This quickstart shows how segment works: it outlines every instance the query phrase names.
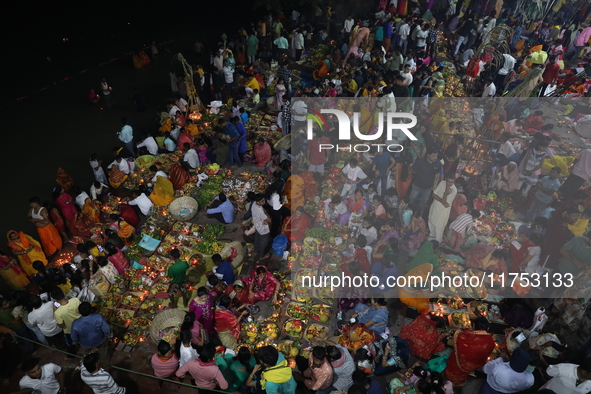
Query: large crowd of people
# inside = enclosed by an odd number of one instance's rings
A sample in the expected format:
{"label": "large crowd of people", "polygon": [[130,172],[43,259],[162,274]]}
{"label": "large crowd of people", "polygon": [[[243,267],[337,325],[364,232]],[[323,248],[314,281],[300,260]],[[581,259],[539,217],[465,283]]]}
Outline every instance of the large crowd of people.
{"label": "large crowd of people", "polygon": [[[480,393],[590,393],[591,371],[587,315],[591,294],[591,235],[587,232],[591,211],[589,187],[591,151],[583,138],[577,146],[562,144],[553,107],[540,98],[557,93],[570,98],[586,96],[588,85],[577,77],[591,55],[587,4],[576,9],[561,1],[547,11],[517,2],[449,2],[443,9],[433,10],[433,2],[381,1],[375,13],[342,17],[329,8],[267,17],[214,44],[208,59],[202,42],[196,42],[192,76],[174,62],[170,75],[173,98],[167,101],[158,125],[139,136],[125,117],[116,137],[121,145],[104,164],[94,153],[89,161],[95,181],[86,192],[61,168],[51,201],[30,198],[27,219],[36,226],[38,238],[18,230],[7,232],[7,252],[0,251],[0,275],[13,291],[0,297],[0,333],[15,335],[17,347],[5,337],[0,341],[0,374],[7,379],[20,359],[20,392],[64,393],[64,372],[57,362],[43,364],[32,356],[40,344],[84,357],[79,366],[81,380],[98,394],[126,392],[101,365],[109,362],[113,329],[92,304],[99,282],[112,289],[137,263],[130,254],[147,219],[177,199],[187,184],[208,182],[206,171],[261,172],[267,187],[250,187],[243,203],[222,191],[207,202],[193,222],[240,227],[251,254],[240,272],[229,257],[213,252],[205,285],[193,288],[188,275],[193,263],[176,248],[169,251],[167,307],[187,310],[174,341],[160,340],[150,362],[155,377],[183,381],[185,376],[203,392],[294,393],[298,390],[314,392],[451,394],[472,381],[481,381]],[[371,290],[351,287],[336,290],[333,312],[326,324],[335,336],[310,338],[308,354],[286,355],[274,344],[245,345],[242,328],[273,305],[282,305],[285,285],[273,268],[286,271],[300,263],[311,231],[321,226],[334,232],[344,247],[338,250],[338,270],[348,277],[374,275],[380,284]],[[496,275],[557,273],[570,276],[580,287],[542,295],[541,286],[520,283],[504,287],[500,304],[469,296],[490,309],[476,309],[465,325],[443,318],[441,304],[452,305],[452,298],[442,299],[440,292],[409,286],[388,290],[388,277],[434,275],[446,271],[452,256],[456,266]],[[305,136],[307,112],[299,98],[320,98],[333,103],[342,97],[360,97],[358,127],[366,134],[376,133],[376,113],[382,110],[414,113],[419,121],[412,141],[402,133],[379,142],[400,144],[402,152],[326,152],[318,147],[337,142],[337,119],[328,115],[307,142]],[[512,205],[516,228],[483,238],[476,232],[484,223],[487,201]],[[482,118],[478,127],[455,116],[450,104],[438,97],[481,97]],[[570,134],[585,136],[588,102],[560,107]],[[98,95],[93,89],[88,100],[107,109],[113,105],[111,88],[104,78]],[[370,334],[373,340],[351,347],[340,339],[356,327]],[[273,133],[258,134],[256,114],[273,117]],[[487,141],[477,158],[467,156],[469,141]],[[283,257],[271,248],[275,240],[290,242]],[[116,214],[105,214],[104,204],[117,198]],[[145,111],[145,100],[137,90],[134,98],[138,111]],[[528,293],[541,296],[537,303],[520,298]],[[155,43],[151,48],[152,58],[159,55]],[[135,181],[141,166],[143,181]]]}

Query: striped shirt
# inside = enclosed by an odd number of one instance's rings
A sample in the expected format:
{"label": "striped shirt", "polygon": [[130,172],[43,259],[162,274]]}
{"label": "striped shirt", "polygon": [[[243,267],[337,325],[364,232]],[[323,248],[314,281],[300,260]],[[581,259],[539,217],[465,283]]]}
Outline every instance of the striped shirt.
{"label": "striped shirt", "polygon": [[458,216],[449,226],[449,228],[459,233],[464,236],[470,231],[473,225],[473,218],[471,214],[465,213]]}
{"label": "striped shirt", "polygon": [[87,370],[83,364],[81,364],[81,377],[84,382],[93,390],[94,394],[126,394],[126,389],[122,387],[119,387],[110,374],[102,369],[95,373],[91,373]]}

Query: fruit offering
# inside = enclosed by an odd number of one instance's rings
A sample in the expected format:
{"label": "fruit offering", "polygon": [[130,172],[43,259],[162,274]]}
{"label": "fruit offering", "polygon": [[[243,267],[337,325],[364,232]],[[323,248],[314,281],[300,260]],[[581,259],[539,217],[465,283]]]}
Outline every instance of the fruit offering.
{"label": "fruit offering", "polygon": [[322,299],[326,299],[334,297],[334,293],[331,289],[330,286],[324,286],[316,289],[316,298]]}
{"label": "fruit offering", "polygon": [[305,268],[316,269],[322,264],[322,256],[308,256],[300,262],[300,265]]}
{"label": "fruit offering", "polygon": [[120,296],[115,294],[109,293],[106,294],[102,296],[101,296],[100,300],[98,304],[99,306],[109,308],[118,306],[118,305],[120,301]]}
{"label": "fruit offering", "polygon": [[177,338],[180,333],[180,329],[179,325],[174,327],[168,327],[160,330],[158,334],[158,340],[164,340],[168,342],[168,343],[172,345],[175,343]]}
{"label": "fruit offering", "polygon": [[286,311],[288,316],[294,319],[306,319],[310,316],[310,311],[306,305],[301,303],[295,302],[290,302],[287,307],[287,311]]}
{"label": "fruit offering", "polygon": [[121,343],[128,346],[132,347],[136,347],[137,345],[145,340],[145,338],[141,332],[135,330],[133,331],[126,332],[121,340]]}
{"label": "fruit offering", "polygon": [[309,325],[306,331],[306,335],[305,336],[308,341],[310,341],[315,338],[327,338],[328,336],[328,328],[325,326],[318,324],[312,324],[310,325]]}
{"label": "fruit offering", "polygon": [[468,314],[469,313],[465,312],[456,311],[451,313],[448,317],[450,326],[452,327],[461,328],[471,328],[472,324]]}
{"label": "fruit offering", "polygon": [[312,351],[312,346],[308,346],[301,349],[300,354],[301,356],[307,359],[309,359],[310,356]]}
{"label": "fruit offering", "polygon": [[326,324],[330,320],[331,312],[331,307],[327,305],[323,304],[318,304],[312,306],[310,311],[313,319],[320,322],[321,323]]}
{"label": "fruit offering", "polygon": [[307,303],[311,302],[313,297],[314,297],[314,289],[312,288],[306,288],[296,287],[293,292],[294,292],[294,298],[299,302],[303,303]]}
{"label": "fruit offering", "polygon": [[257,324],[255,322],[251,322],[249,323],[248,323],[242,327],[242,331],[245,335],[245,340],[247,344],[254,344],[257,340],[259,335],[258,328]]}
{"label": "fruit offering", "polygon": [[351,351],[355,350],[362,346],[367,345],[375,341],[375,332],[367,329],[364,324],[358,324],[354,326],[346,325],[343,328],[342,334],[339,338],[339,344]]}
{"label": "fruit offering", "polygon": [[262,335],[265,337],[274,339],[278,337],[280,330],[276,323],[268,323],[264,325],[263,326],[262,331]]}
{"label": "fruit offering", "polygon": [[148,329],[149,329],[150,325],[151,325],[151,321],[141,317],[136,317],[131,320],[131,326],[135,329],[144,331]]}
{"label": "fruit offering", "polygon": [[143,300],[143,294],[139,293],[127,293],[122,297],[121,301],[121,305],[127,307],[131,309],[134,309],[139,307]]}
{"label": "fruit offering", "polygon": [[287,319],[284,324],[283,327],[283,332],[292,337],[299,338],[301,338],[304,331],[305,325],[305,324],[302,320],[296,319]]}
{"label": "fruit offering", "polygon": [[127,327],[131,324],[131,320],[134,314],[133,310],[117,309],[113,314],[110,319],[112,323],[120,326]]}
{"label": "fruit offering", "polygon": [[281,341],[277,346],[277,349],[282,353],[283,353],[285,357],[296,357],[299,353],[301,348],[301,344],[299,341],[283,340],[285,341]]}
{"label": "fruit offering", "polygon": [[153,314],[160,310],[161,301],[156,299],[150,299],[143,302],[140,307],[140,310]]}

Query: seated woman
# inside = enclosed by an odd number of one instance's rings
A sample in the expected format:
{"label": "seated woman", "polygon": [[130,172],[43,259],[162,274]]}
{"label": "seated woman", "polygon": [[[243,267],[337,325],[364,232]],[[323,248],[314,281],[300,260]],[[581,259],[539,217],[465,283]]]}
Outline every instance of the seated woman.
{"label": "seated woman", "polygon": [[407,269],[410,270],[422,264],[428,263],[432,265],[436,268],[439,267],[439,262],[438,257],[436,252],[439,248],[439,243],[435,240],[431,240],[423,243],[407,266]]}
{"label": "seated woman", "polygon": [[106,243],[105,247],[108,254],[107,258],[114,266],[117,270],[120,275],[124,275],[126,270],[129,269],[130,265],[129,261],[125,255],[120,249],[116,247],[111,243]]}
{"label": "seated woman", "polygon": [[257,363],[255,358],[247,346],[242,346],[235,355],[227,352],[223,357],[219,357],[216,359],[216,363],[229,384],[227,391],[232,392],[240,391],[240,387],[245,383]]}
{"label": "seated woman", "polygon": [[434,353],[438,352],[444,349],[443,336],[437,330],[446,324],[442,317],[429,313],[419,315],[416,319],[403,327],[400,332],[400,337],[406,341],[410,348],[411,353],[416,356],[425,360],[431,359]]}
{"label": "seated woman", "polygon": [[251,304],[261,301],[266,301],[273,298],[273,303],[277,303],[277,296],[281,287],[280,282],[276,279],[272,273],[268,271],[266,267],[262,266],[257,266],[254,271],[252,271],[249,278],[244,279],[245,286],[248,286],[249,298]]}
{"label": "seated woman", "polygon": [[356,189],[354,196],[351,197],[344,201],[347,208],[348,212],[339,216],[339,224],[342,226],[357,227],[361,226],[362,219],[368,214],[368,204],[364,197],[361,189]]}
{"label": "seated woman", "polygon": [[490,187],[496,191],[512,192],[517,190],[519,182],[519,172],[518,167],[516,163],[512,161],[507,164],[506,166],[496,169],[493,174]]}
{"label": "seated woman", "polygon": [[[350,262],[355,261],[360,269],[362,274],[371,272],[371,268],[370,257],[366,248],[367,244],[366,236],[360,234],[355,241],[354,248],[355,250],[353,256],[349,259],[342,262],[346,264]],[[344,251],[342,255],[351,256],[350,251],[347,255]]]}
{"label": "seated woman", "polygon": [[438,291],[431,292],[427,285],[422,286],[415,280],[409,279],[412,277],[420,277],[423,282],[425,282],[431,274],[433,270],[433,264],[426,263],[418,266],[408,271],[405,276],[407,279],[406,281],[408,285],[404,287],[398,287],[398,297],[402,303],[411,308],[415,308],[419,313],[423,314],[430,311],[429,299],[438,295]]}
{"label": "seated woman", "polygon": [[155,183],[153,191],[150,195],[150,199],[155,206],[166,206],[170,204],[175,198],[175,190],[172,182],[168,179],[159,175]]}
{"label": "seated woman", "polygon": [[410,224],[408,230],[404,234],[401,241],[400,245],[403,250],[410,254],[415,253],[424,242],[427,236],[427,228],[425,220],[422,217],[422,210],[417,207],[413,209],[413,214],[410,220]]}
{"label": "seated woman", "polygon": [[522,267],[529,272],[537,272],[539,269],[540,256],[542,256],[543,238],[537,234],[533,233],[526,237],[521,237],[511,243],[509,250],[510,249],[512,260],[511,273],[520,273],[520,267]]}
{"label": "seated woman", "polygon": [[487,271],[491,271],[500,275],[504,273],[506,275],[508,274],[503,252],[495,247],[494,245],[474,244],[467,249],[464,253],[466,267]]}
{"label": "seated woman", "polygon": [[237,347],[241,328],[241,319],[249,312],[245,310],[239,313],[231,307],[232,300],[228,295],[224,294],[220,298],[215,311],[215,329],[223,346],[227,348],[234,349]]}
{"label": "seated woman", "polygon": [[454,220],[460,215],[468,212],[468,208],[466,204],[468,200],[464,194],[458,193],[452,202],[452,206],[450,212],[449,221],[450,223]]}
{"label": "seated woman", "polygon": [[239,308],[244,307],[250,303],[248,288],[246,288],[244,282],[241,280],[235,280],[233,284],[228,285],[225,290],[225,294],[231,298],[232,302],[232,306],[235,308]]}
{"label": "seated woman", "polygon": [[116,282],[116,277],[119,273],[113,264],[104,256],[97,257],[97,263],[99,267],[99,271],[104,275],[108,282],[112,285]]}
{"label": "seated woman", "polygon": [[305,237],[305,232],[313,227],[311,219],[305,211],[303,206],[299,206],[295,211],[294,215],[288,217],[285,222],[282,233],[286,235],[290,242],[298,241]]}
{"label": "seated woman", "polygon": [[379,337],[372,343],[368,346],[370,354],[374,357],[375,368],[374,373],[375,376],[382,376],[396,372],[406,367],[410,353],[409,347],[405,340],[396,336],[391,336],[387,338]]}
{"label": "seated woman", "polygon": [[384,333],[387,327],[389,314],[386,304],[385,298],[381,298],[371,297],[369,306],[362,303],[357,304],[355,308],[356,313],[352,316],[360,323],[365,324],[367,328],[373,331],[378,335],[380,335]]}
{"label": "seated woman", "polygon": [[272,154],[271,148],[269,144],[263,138],[259,138],[257,142],[254,146],[254,154],[256,162],[258,167],[265,167],[267,163],[271,160]]}

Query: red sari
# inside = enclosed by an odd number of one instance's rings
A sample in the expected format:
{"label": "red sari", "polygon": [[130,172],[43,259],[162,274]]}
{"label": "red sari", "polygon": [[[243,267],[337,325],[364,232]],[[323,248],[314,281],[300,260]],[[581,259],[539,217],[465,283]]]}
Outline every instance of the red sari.
{"label": "red sari", "polygon": [[58,210],[57,208],[52,208],[49,212],[49,217],[52,223],[60,233],[65,233],[66,231],[66,227],[65,223],[61,214]]}
{"label": "red sari", "polygon": [[175,190],[181,190],[186,183],[191,179],[187,171],[178,163],[174,163],[171,168],[169,174],[169,179],[172,183]]}
{"label": "red sari", "polygon": [[466,383],[466,379],[468,375],[485,364],[495,347],[493,336],[485,331],[477,330],[467,330],[463,331],[457,331],[454,336],[454,350],[450,356],[447,366],[444,372],[444,377],[455,385],[462,385]]}
{"label": "red sari", "polygon": [[[286,225],[288,229],[296,228],[298,231],[288,231],[282,233],[287,236],[290,242],[296,241],[301,239],[305,237],[305,231],[312,228],[312,223],[310,218],[307,214],[303,214],[299,219],[292,215],[292,220]],[[290,220],[286,217],[286,221]]]}
{"label": "red sari", "polygon": [[412,322],[401,329],[399,336],[407,342],[410,348],[411,353],[423,359],[430,359],[434,353],[438,352],[444,349],[444,345],[441,341],[440,334],[437,330],[436,323],[426,313],[419,316]]}
{"label": "red sari", "polygon": [[222,309],[218,307],[215,311],[215,330],[219,333],[226,331],[229,331],[232,336],[237,339],[240,337],[240,333],[241,325],[234,313],[227,309]]}
{"label": "red sari", "polygon": [[232,300],[232,305],[236,308],[250,303],[250,300],[248,288],[245,286],[241,292],[237,292],[233,289],[237,282],[243,282],[238,280],[232,284],[228,285],[225,292]]}
{"label": "red sari", "polygon": [[249,295],[249,300],[251,304],[255,303],[259,301],[266,301],[270,299],[275,292],[276,288],[280,285],[279,281],[275,278],[273,274],[266,270],[266,276],[262,280],[257,276],[256,271],[259,267],[264,267],[262,266],[256,266],[252,272],[251,271],[250,277],[243,280],[246,287],[249,287],[251,283],[254,283],[253,290]]}
{"label": "red sari", "polygon": [[67,225],[69,229],[73,232],[75,224],[77,211],[76,207],[75,207],[73,198],[67,192],[62,192],[56,201],[59,206]]}

